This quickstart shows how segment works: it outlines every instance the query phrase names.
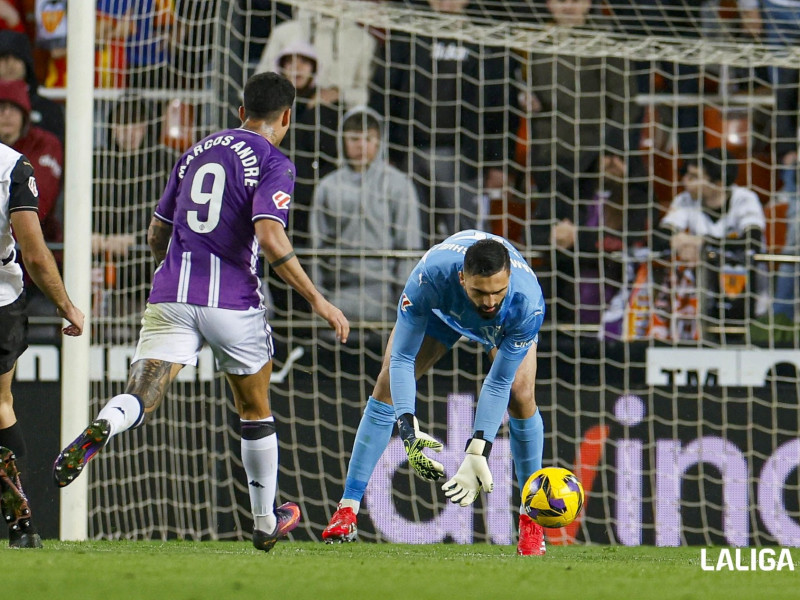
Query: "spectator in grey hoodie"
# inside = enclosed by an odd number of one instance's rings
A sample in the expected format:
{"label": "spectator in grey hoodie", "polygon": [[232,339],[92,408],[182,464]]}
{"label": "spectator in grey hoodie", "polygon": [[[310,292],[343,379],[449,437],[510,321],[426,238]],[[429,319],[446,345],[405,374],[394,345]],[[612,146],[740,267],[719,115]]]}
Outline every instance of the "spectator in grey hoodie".
{"label": "spectator in grey hoodie", "polygon": [[362,253],[362,256],[321,257],[315,261],[316,281],[352,321],[394,321],[397,302],[405,276],[417,259],[381,257],[383,251],[421,249],[420,212],[417,193],[410,178],[387,162],[382,143],[382,120],[374,110],[363,107],[356,107],[344,115],[341,128],[341,167],[324,177],[316,188],[310,221],[311,238],[315,249],[332,249]]}

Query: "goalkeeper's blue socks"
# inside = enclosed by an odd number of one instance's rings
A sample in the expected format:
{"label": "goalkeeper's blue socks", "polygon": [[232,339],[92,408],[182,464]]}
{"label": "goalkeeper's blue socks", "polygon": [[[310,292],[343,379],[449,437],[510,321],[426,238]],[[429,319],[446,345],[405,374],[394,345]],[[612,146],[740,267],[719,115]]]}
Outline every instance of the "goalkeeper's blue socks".
{"label": "goalkeeper's blue socks", "polygon": [[141,424],[144,418],[144,409],[142,401],[138,396],[131,394],[124,393],[111,398],[108,402],[101,410],[98,414],[96,420],[104,420],[108,422],[110,429],[109,437],[110,437],[136,427]]}
{"label": "goalkeeper's blue socks", "polygon": [[[358,428],[348,469],[344,493],[342,498],[343,502],[349,500],[359,503],[363,496],[368,482],[379,460],[389,443],[395,423],[395,415],[393,406],[379,401],[370,396]],[[357,512],[357,504],[353,512]],[[353,507],[352,503],[346,504]]]}
{"label": "goalkeeper's blue socks", "polygon": [[542,463],[544,440],[544,424],[538,407],[534,415],[526,419],[517,419],[509,416],[510,445],[516,473],[521,491],[531,474],[542,468]]}

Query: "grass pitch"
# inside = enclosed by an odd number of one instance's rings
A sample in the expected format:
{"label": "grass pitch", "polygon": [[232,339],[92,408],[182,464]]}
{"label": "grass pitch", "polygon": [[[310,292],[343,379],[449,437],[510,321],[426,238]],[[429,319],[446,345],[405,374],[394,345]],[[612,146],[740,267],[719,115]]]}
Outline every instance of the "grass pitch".
{"label": "grass pitch", "polygon": [[[545,557],[516,557],[513,547],[482,545],[435,545],[417,546],[359,543],[333,546],[308,542],[281,542],[267,555],[244,542],[98,542],[72,543],[49,540],[43,550],[0,549],[5,573],[1,587],[3,597],[30,600],[205,600],[249,599],[414,600],[556,598],[635,600],[665,599],[688,600],[771,598],[798,598],[800,549],[793,549],[794,571],[702,571],[700,547],[671,548],[583,546],[549,547]],[[707,549],[708,564],[715,563],[720,548]]]}

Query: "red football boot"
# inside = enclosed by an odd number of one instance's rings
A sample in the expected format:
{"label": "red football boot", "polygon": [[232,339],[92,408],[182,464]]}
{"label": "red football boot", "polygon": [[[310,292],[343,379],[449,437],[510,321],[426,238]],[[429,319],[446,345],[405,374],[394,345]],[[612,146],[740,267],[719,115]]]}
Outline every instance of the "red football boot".
{"label": "red football boot", "polygon": [[517,550],[517,554],[527,556],[533,555],[540,556],[545,554],[546,550],[543,527],[538,524],[526,514],[520,514],[519,523],[519,534]]}
{"label": "red football boot", "polygon": [[322,538],[326,543],[343,542],[352,542],[356,540],[357,536],[357,518],[352,508],[339,505],[338,509],[333,515],[328,525],[322,533]]}

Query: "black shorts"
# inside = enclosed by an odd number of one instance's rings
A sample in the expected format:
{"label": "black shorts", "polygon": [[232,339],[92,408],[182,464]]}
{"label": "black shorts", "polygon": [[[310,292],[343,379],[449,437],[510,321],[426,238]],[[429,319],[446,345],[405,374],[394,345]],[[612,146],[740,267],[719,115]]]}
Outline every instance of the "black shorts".
{"label": "black shorts", "polygon": [[20,355],[27,349],[28,325],[28,318],[26,312],[26,301],[24,291],[13,303],[0,307],[0,375],[7,373],[13,368]]}

